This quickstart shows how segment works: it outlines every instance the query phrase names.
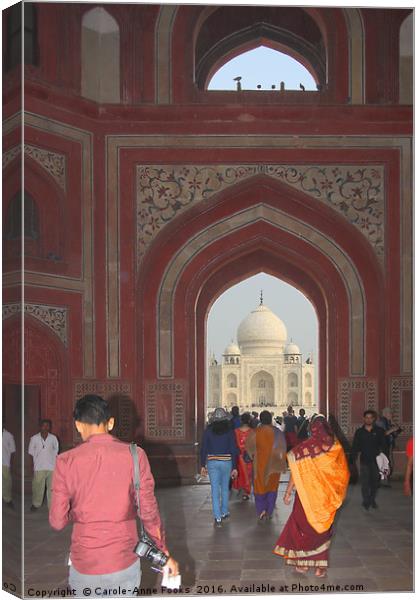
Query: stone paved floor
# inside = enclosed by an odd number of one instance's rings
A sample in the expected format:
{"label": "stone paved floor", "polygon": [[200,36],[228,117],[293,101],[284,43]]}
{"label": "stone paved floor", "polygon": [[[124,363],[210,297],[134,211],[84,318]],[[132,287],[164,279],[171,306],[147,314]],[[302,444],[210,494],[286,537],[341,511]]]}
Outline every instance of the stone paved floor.
{"label": "stone paved floor", "polygon": [[[181,565],[184,587],[189,586],[191,593],[209,590],[221,585],[226,592],[244,592],[259,591],[245,586],[273,586],[276,592],[317,591],[310,585],[362,585],[365,592],[384,591],[409,591],[413,590],[412,499],[403,496],[401,482],[394,482],[391,489],[380,489],[378,496],[379,509],[367,513],[361,508],[360,486],[351,486],[345,503],[336,519],[335,532],[330,553],[330,565],[327,578],[319,581],[313,574],[297,574],[271,551],[291,509],[283,504],[281,498],[287,482],[281,481],[277,505],[272,521],[262,524],[257,522],[253,501],[242,502],[234,492],[231,497],[231,519],[220,529],[214,529],[211,510],[210,487],[204,484],[157,490],[158,501],[165,524],[169,548]],[[29,513],[30,497],[25,500],[25,589],[42,590],[65,586],[67,574],[65,563],[71,531],[70,527],[59,533],[49,528],[45,504],[37,513]],[[160,595],[159,576],[152,572],[147,564],[143,564],[142,588],[156,587]],[[13,522],[4,513],[3,537]],[[300,584],[304,589],[295,588]]]}

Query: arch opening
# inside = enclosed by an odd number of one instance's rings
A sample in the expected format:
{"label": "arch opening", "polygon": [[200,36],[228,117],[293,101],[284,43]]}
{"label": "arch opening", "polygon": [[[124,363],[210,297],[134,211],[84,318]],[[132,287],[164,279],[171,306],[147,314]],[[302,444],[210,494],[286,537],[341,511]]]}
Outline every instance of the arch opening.
{"label": "arch opening", "polygon": [[[6,219],[4,225],[3,237],[4,241],[4,251],[5,257],[14,256],[20,256],[22,249],[22,232],[25,242],[23,248],[25,255],[30,256],[38,256],[40,252],[40,221],[38,205],[29,193],[25,191],[19,190],[11,199],[7,208]],[[23,210],[23,223],[22,220],[22,208]]]}
{"label": "arch opening", "polygon": [[208,90],[263,90],[286,91],[290,90],[317,91],[317,82],[309,69],[305,66],[304,61],[300,61],[288,54],[286,50],[282,52],[263,44],[255,48],[246,50],[232,58],[228,58],[211,77],[207,87]]}
{"label": "arch opening", "polygon": [[64,224],[69,215],[66,204],[66,195],[60,187],[48,173],[37,164],[35,160],[25,155],[25,189],[21,189],[20,174],[17,161],[13,163],[10,174],[13,182],[4,198],[3,207],[3,251],[5,260],[9,261],[10,266],[22,253],[22,235],[24,238],[23,252],[34,269],[39,259],[55,262],[66,260],[67,251],[69,243]]}
{"label": "arch opening", "polygon": [[[23,405],[25,420],[25,444],[36,431],[28,431],[28,427],[34,424],[34,417],[37,426],[39,418],[48,416],[53,422],[53,432],[63,439],[69,439],[76,436],[73,430],[72,424],[66,416],[72,412],[72,399],[68,393],[70,376],[68,365],[68,353],[63,343],[48,328],[44,323],[30,316],[25,314],[23,331],[19,313],[5,320],[3,331],[3,345],[10,350],[4,360],[3,376],[5,385],[22,384],[22,365],[24,369],[24,400]],[[24,352],[22,357],[22,339],[25,339]],[[32,391],[38,387],[38,392],[34,395]]]}
{"label": "arch opening", "polygon": [[302,8],[280,7],[245,7],[239,12],[232,7],[220,7],[213,11],[201,24],[195,40],[195,81],[199,89],[208,89],[208,85],[214,74],[226,63],[244,52],[264,46],[284,53],[301,63],[311,74],[316,84],[323,86],[326,82],[326,51],[324,37],[318,25],[308,11]]}
{"label": "arch opening", "polygon": [[5,10],[6,24],[4,33],[6,38],[6,44],[4,60],[4,65],[6,72],[22,64],[22,28],[23,30],[23,61],[25,65],[29,65],[38,66],[39,61],[38,52],[38,45],[37,8],[34,2],[23,3],[25,4],[17,3]]}
{"label": "arch opening", "polygon": [[[206,331],[208,355],[206,366],[206,378],[205,415],[220,405],[230,411],[234,391],[235,401],[241,412],[262,411],[265,407],[279,417],[291,402],[295,406],[309,408],[309,414],[317,410],[318,389],[316,388],[318,364],[318,319],[313,305],[299,290],[280,279],[263,271],[234,284],[214,298],[208,311]],[[219,359],[229,351],[238,353],[240,358],[233,373],[231,363]],[[292,344],[288,339],[288,335],[299,341],[299,346],[293,342],[293,350],[301,360],[293,363],[288,359]],[[223,354],[223,349],[229,339],[233,340]]]}
{"label": "arch opening", "polygon": [[85,13],[82,20],[81,53],[82,57],[81,64],[82,69],[81,76],[81,95],[99,103],[118,103],[120,99],[120,30],[117,22],[105,8],[97,7]]}
{"label": "arch opening", "polygon": [[413,31],[414,27],[413,22],[413,15],[412,13],[405,18],[400,27],[399,54],[399,100],[400,104],[406,104],[411,105],[413,102]]}

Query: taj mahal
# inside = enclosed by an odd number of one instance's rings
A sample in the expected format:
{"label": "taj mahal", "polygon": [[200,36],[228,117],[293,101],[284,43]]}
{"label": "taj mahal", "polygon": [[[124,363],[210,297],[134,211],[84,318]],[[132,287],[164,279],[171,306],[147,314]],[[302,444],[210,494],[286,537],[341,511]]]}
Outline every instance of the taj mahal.
{"label": "taj mahal", "polygon": [[315,411],[316,405],[314,394],[315,387],[314,380],[315,367],[311,355],[304,362],[299,347],[288,338],[286,326],[281,319],[266,306],[262,302],[240,324],[237,330],[237,343],[232,341],[226,348],[220,364],[213,353],[209,359],[208,382],[208,408],[239,406],[240,412],[251,411],[259,411],[266,407],[277,415],[286,410],[287,406],[304,407],[309,414]]}

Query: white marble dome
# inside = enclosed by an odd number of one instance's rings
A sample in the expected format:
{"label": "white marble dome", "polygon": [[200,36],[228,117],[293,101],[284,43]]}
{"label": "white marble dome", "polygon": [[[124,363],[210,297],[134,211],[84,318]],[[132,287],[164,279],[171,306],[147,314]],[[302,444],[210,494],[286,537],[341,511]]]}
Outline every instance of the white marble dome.
{"label": "white marble dome", "polygon": [[301,354],[300,349],[297,345],[291,342],[285,346],[284,353],[287,354]]}
{"label": "white marble dome", "polygon": [[224,352],[224,355],[240,355],[240,350],[239,346],[232,341],[226,348]]}
{"label": "white marble dome", "polygon": [[283,352],[285,343],[287,339],[287,330],[283,322],[266,306],[261,304],[246,317],[240,324],[237,331],[237,340],[242,354],[257,354],[266,355],[279,354]]}

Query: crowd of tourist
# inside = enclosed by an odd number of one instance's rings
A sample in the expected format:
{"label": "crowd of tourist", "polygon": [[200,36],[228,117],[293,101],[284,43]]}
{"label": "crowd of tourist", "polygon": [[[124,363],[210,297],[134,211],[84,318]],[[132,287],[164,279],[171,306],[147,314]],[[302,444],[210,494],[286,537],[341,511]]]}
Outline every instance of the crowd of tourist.
{"label": "crowd of tourist", "polygon": [[[254,498],[258,523],[271,520],[276,504],[281,474],[288,472],[287,487],[282,499],[285,505],[291,504],[294,491],[293,507],[272,551],[302,574],[314,567],[316,577],[326,577],[335,514],[343,504],[351,475],[360,455],[360,480],[363,510],[377,509],[376,497],[380,485],[384,485],[392,473],[395,439],[402,429],[392,423],[389,411],[384,409],[379,417],[372,409],[363,413],[363,425],[356,430],[351,446],[333,418],[318,414],[307,417],[302,407],[297,415],[290,405],[281,417],[267,411],[240,414],[238,407],[228,410],[219,407],[209,414],[201,445],[201,475],[209,477],[215,527],[220,528],[229,517],[230,488],[236,490],[244,502]],[[40,431],[29,440],[28,453],[32,458],[33,481],[31,511],[38,511],[46,494],[51,527],[60,530],[73,520],[74,527],[69,559],[69,580],[75,589],[82,590],[87,583],[94,585],[101,576],[109,576],[113,584],[121,582],[139,583],[141,578],[139,557],[145,557],[155,565],[162,567],[167,576],[179,577],[178,563],[169,555],[154,493],[154,481],[145,452],[134,444],[130,447],[110,434],[114,426],[114,420],[107,402],[99,396],[87,395],[77,401],[74,412],[74,424],[84,443],[60,455],[58,439],[51,433],[52,423],[47,418],[40,421]],[[13,509],[11,466],[16,447],[14,439],[3,423],[3,503]],[[406,495],[413,494],[413,437],[406,446],[407,461],[403,488]],[[137,541],[136,515],[141,520],[142,534]],[[138,498],[133,499],[133,490],[137,490]]]}
{"label": "crowd of tourist", "polygon": [[[209,414],[201,445],[201,476],[209,476],[215,527],[220,528],[229,516],[229,489],[233,488],[242,494],[242,501],[248,501],[253,493],[258,521],[271,519],[276,503],[281,473],[289,472],[288,486],[282,500],[287,505],[291,503],[292,492],[295,491],[292,511],[278,539],[273,552],[282,557],[301,574],[314,567],[316,577],[325,577],[328,564],[328,554],[332,536],[332,527],[336,512],[344,502],[351,474],[360,456],[360,475],[363,509],[377,508],[376,495],[380,485],[387,485],[393,466],[392,450],[395,444],[395,438],[402,430],[392,424],[388,409],[384,409],[379,418],[374,410],[365,410],[363,417],[363,425],[356,430],[352,445],[349,444],[333,417],[327,420],[324,415],[315,414],[309,419],[301,407],[298,418],[290,405],[281,417],[264,410],[259,414],[255,412],[240,415],[238,406],[229,410],[219,407]],[[404,494],[412,494],[412,438],[407,448],[408,461],[404,482]]]}

